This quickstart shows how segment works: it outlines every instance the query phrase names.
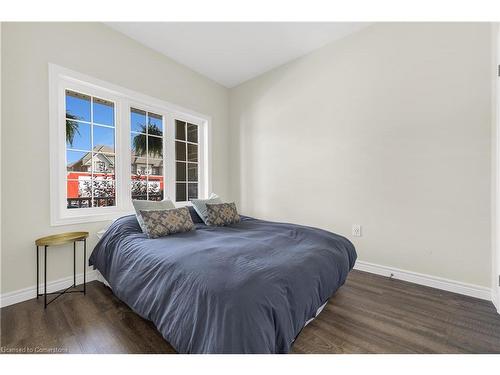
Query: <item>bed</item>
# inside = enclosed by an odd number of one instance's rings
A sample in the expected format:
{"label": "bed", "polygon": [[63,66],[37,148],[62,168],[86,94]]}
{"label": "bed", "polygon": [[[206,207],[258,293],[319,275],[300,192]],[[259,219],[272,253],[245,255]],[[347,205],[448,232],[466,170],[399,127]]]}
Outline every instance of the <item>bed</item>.
{"label": "bed", "polygon": [[92,252],[89,263],[101,273],[116,296],[142,317],[153,322],[165,339],[180,353],[288,353],[295,339],[302,329],[320,310],[345,281],[356,260],[356,252],[351,242],[343,237],[321,229],[285,223],[270,222],[242,216],[241,223],[216,228],[197,222],[196,230],[151,240],[142,231],[135,216],[131,215],[116,220],[104,234]]}

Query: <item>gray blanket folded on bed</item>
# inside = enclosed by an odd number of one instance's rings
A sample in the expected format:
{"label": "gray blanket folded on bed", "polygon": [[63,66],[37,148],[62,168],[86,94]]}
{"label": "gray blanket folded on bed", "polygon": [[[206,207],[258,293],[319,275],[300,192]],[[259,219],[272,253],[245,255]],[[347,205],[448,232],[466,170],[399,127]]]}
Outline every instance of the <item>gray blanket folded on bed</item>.
{"label": "gray blanket folded on bed", "polygon": [[130,215],[117,220],[104,235],[93,251],[89,263],[99,270],[109,283],[115,295],[144,318],[152,321],[164,337],[179,353],[287,353],[306,321],[314,316],[316,311],[345,281],[356,260],[356,253],[353,245],[346,238],[320,229],[290,224],[270,222],[244,217],[240,223],[225,227],[212,227],[196,223],[196,230],[156,239],[148,239],[139,226],[135,215]]}

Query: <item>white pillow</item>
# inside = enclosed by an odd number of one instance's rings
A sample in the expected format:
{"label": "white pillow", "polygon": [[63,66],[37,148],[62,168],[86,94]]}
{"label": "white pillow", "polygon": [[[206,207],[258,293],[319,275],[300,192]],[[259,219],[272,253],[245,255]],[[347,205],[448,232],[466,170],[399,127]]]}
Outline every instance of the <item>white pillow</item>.
{"label": "white pillow", "polygon": [[220,198],[217,194],[212,193],[209,199],[193,199],[191,200],[193,207],[205,224],[207,224],[207,208],[206,204],[209,203],[218,204],[223,203]]}
{"label": "white pillow", "polygon": [[132,203],[136,212],[136,216],[139,224],[143,232],[143,233],[147,233],[146,227],[142,217],[140,213],[141,209],[143,211],[164,210],[176,208],[174,204],[170,199],[166,199],[162,201],[133,200],[132,199]]}

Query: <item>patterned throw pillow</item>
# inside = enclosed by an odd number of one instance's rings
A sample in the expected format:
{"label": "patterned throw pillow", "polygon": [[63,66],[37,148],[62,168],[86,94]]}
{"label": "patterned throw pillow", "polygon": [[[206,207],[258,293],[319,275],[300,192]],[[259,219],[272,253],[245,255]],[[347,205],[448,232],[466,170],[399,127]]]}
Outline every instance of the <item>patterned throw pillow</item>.
{"label": "patterned throw pillow", "polygon": [[132,200],[132,204],[136,212],[136,217],[141,228],[143,233],[147,234],[144,222],[141,215],[140,216],[140,211],[163,210],[172,209],[176,208],[172,201],[168,199],[164,199],[163,201],[156,201],[136,200]]}
{"label": "patterned throw pillow", "polygon": [[185,207],[165,210],[139,211],[142,217],[145,225],[146,233],[149,238],[156,238],[178,233],[190,231],[195,228],[189,212],[189,210]]}
{"label": "patterned throw pillow", "polygon": [[210,197],[207,199],[192,199],[191,202],[192,203],[195,210],[201,218],[202,219],[204,223],[208,225],[207,218],[207,204],[218,204],[223,203],[220,198],[216,194],[212,193]]}
{"label": "patterned throw pillow", "polygon": [[222,226],[241,222],[240,221],[240,217],[237,211],[235,203],[228,203],[212,204],[210,203],[206,204],[207,210],[207,225],[216,226]]}

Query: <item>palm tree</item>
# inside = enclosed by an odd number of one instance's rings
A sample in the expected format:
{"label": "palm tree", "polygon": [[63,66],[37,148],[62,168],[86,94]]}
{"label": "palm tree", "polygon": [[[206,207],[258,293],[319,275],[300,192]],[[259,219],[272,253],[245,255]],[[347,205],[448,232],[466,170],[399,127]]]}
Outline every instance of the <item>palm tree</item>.
{"label": "palm tree", "polygon": [[66,116],[66,142],[73,146],[74,138],[76,134],[80,135],[78,124],[76,121],[71,121],[74,120],[78,120],[78,117],[74,115],[67,113]]}
{"label": "palm tree", "polygon": [[[141,133],[136,135],[134,136],[132,145],[136,155],[145,155],[148,150],[150,156],[157,156],[161,157],[162,153],[162,138],[160,138],[162,135],[162,131],[155,124],[149,123],[146,129],[146,125],[141,125]],[[149,137],[149,142],[147,145],[146,138],[146,134],[141,134],[146,132],[149,135],[155,135],[160,137]]]}

